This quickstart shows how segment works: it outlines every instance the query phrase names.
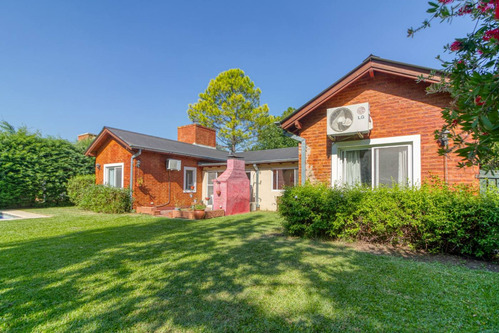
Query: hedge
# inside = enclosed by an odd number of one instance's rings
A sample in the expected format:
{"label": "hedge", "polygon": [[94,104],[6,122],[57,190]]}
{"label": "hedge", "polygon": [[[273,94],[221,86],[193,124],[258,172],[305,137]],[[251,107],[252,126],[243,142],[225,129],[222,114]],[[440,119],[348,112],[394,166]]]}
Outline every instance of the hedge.
{"label": "hedge", "polygon": [[64,205],[69,203],[68,197],[66,193],[66,187],[68,179],[79,174],[89,174],[94,173],[94,159],[83,155],[82,148],[66,140],[49,137],[43,137],[38,133],[31,133],[25,128],[15,129],[6,122],[0,122],[0,208],[39,206]]}
{"label": "hedge", "polygon": [[397,245],[407,245],[417,249],[424,249],[430,252],[439,252],[487,258],[491,258],[497,255],[499,243],[498,236],[499,229],[498,190],[492,189],[480,194],[470,188],[462,186],[454,188],[443,185],[424,185],[420,188],[399,187],[389,188],[383,187],[371,189],[361,187],[349,188],[331,188],[323,184],[315,185],[307,184],[303,186],[287,188],[279,200],[278,211],[284,219],[284,228],[291,235],[310,237],[324,237],[351,241],[356,240]]}
{"label": "hedge", "polygon": [[80,208],[100,213],[125,213],[130,211],[131,207],[130,202],[130,198],[128,189],[123,189],[100,185],[95,185],[95,177],[93,176],[83,175],[85,176],[77,176],[71,179],[68,183],[68,193],[71,201]]}

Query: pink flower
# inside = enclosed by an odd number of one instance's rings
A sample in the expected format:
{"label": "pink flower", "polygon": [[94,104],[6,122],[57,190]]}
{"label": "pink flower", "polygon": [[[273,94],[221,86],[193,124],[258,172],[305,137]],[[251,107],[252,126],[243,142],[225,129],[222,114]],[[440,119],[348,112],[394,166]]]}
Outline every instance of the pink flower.
{"label": "pink flower", "polygon": [[475,104],[479,106],[481,106],[485,104],[484,101],[483,103],[481,99],[483,98],[481,96],[477,96],[475,100]]}
{"label": "pink flower", "polygon": [[452,0],[437,0],[441,3],[444,4],[448,4],[454,1]]}
{"label": "pink flower", "polygon": [[495,9],[495,2],[493,1],[488,2],[484,1],[485,2],[480,3],[477,8],[483,13],[486,13],[487,11],[491,11]]}
{"label": "pink flower", "polygon": [[472,11],[472,9],[473,7],[469,5],[467,5],[463,6],[463,7],[459,9],[458,14],[460,16],[462,16],[466,14],[470,14]]}
{"label": "pink flower", "polygon": [[486,31],[483,37],[484,42],[485,41],[488,41],[493,38],[497,40],[499,39],[499,29],[497,28],[495,29]]}
{"label": "pink flower", "polygon": [[462,47],[462,43],[460,41],[456,41],[452,43],[450,47],[450,50],[456,52],[454,51],[459,51]]}

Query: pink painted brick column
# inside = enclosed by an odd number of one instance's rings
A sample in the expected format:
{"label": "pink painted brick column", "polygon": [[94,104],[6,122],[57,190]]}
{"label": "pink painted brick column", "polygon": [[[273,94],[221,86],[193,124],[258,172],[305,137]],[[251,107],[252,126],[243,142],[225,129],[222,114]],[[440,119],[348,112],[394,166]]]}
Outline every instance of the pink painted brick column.
{"label": "pink painted brick column", "polygon": [[227,162],[227,168],[217,179],[213,180],[214,184],[214,196],[213,209],[222,209],[225,211],[225,215],[231,215],[250,212],[250,186],[248,178],[245,172],[245,164],[243,160],[235,159],[229,159]]}

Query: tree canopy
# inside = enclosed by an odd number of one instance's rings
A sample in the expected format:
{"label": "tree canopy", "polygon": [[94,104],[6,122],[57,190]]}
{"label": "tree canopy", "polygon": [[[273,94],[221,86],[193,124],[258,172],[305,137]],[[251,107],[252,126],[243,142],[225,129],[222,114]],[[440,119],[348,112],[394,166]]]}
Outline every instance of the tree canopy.
{"label": "tree canopy", "polygon": [[448,135],[453,145],[445,144],[440,153],[445,154],[453,151],[463,159],[459,166],[479,165],[485,170],[498,169],[499,111],[499,59],[498,55],[499,39],[499,15],[498,0],[440,0],[436,2],[429,2],[429,7],[427,11],[431,17],[423,22],[418,28],[408,30],[409,36],[413,36],[417,31],[430,27],[432,20],[451,23],[454,18],[466,16],[477,23],[475,29],[465,37],[456,39],[444,47],[445,51],[452,56],[452,60],[442,61],[443,75],[441,82],[430,86],[427,92],[449,92],[452,98],[452,104],[443,110],[442,115],[445,122],[444,126],[436,132],[436,138],[441,138]]}
{"label": "tree canopy", "polygon": [[245,150],[253,146],[257,139],[258,135],[266,125],[268,125],[272,119],[269,117],[267,104],[260,105],[260,97],[261,91],[241,69],[231,69],[221,73],[216,78],[211,80],[205,92],[201,93],[197,103],[189,105],[187,112],[189,117],[192,121],[216,130],[217,134],[218,145],[223,148],[227,149],[233,153],[237,150]]}
{"label": "tree canopy", "polygon": [[274,116],[270,115],[270,124],[266,125],[259,134],[257,142],[252,148],[252,150],[260,150],[281,148],[294,147],[298,147],[298,142],[284,135],[281,127],[275,125],[274,123],[283,119],[295,111],[295,108],[290,107],[283,112],[281,116]]}

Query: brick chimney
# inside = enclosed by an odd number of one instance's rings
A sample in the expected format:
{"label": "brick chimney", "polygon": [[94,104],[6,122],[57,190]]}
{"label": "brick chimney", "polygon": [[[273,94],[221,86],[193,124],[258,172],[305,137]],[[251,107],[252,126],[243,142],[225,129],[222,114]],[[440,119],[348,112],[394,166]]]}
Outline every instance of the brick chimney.
{"label": "brick chimney", "polygon": [[86,140],[87,139],[92,139],[92,140],[96,138],[96,135],[91,133],[86,133],[78,135],[77,140],[78,141]]}
{"label": "brick chimney", "polygon": [[197,145],[211,147],[216,148],[216,134],[215,130],[207,127],[202,126],[198,124],[192,124],[178,127],[178,141]]}

